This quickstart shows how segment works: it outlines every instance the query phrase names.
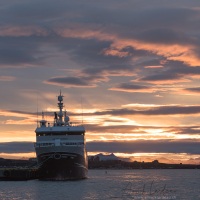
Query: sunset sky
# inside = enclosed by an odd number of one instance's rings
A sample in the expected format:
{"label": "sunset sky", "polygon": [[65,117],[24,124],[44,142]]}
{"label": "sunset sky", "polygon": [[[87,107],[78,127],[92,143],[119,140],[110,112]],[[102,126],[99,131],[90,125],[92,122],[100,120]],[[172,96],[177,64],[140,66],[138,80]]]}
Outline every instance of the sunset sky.
{"label": "sunset sky", "polygon": [[0,157],[35,157],[33,143],[35,139],[35,132],[38,110],[40,119],[43,110],[47,120],[53,121],[53,113],[57,108],[57,96],[61,88],[64,97],[64,103],[71,120],[79,123],[83,122],[87,131],[86,135],[88,155],[93,155],[99,153],[113,153],[120,157],[126,157],[132,160],[151,161],[157,159],[161,162],[174,163],[200,163],[200,2],[195,0],[79,0],[0,0]]}

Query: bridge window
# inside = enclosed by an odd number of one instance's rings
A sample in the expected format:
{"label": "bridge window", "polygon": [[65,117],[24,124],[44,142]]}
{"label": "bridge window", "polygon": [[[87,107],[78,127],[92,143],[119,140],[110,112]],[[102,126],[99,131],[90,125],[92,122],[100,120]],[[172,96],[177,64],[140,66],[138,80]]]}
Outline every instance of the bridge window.
{"label": "bridge window", "polygon": [[66,132],[62,131],[64,132],[44,132],[36,133],[36,136],[47,136],[62,135],[84,135],[85,132],[79,132],[81,131],[77,132],[79,131],[75,132]]}

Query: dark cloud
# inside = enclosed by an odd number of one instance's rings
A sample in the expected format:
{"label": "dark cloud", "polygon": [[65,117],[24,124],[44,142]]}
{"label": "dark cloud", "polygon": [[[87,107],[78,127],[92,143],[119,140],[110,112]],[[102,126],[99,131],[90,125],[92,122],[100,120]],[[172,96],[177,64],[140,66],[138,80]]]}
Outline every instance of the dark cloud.
{"label": "dark cloud", "polygon": [[21,114],[28,115],[37,115],[37,113],[35,112],[29,112],[16,110],[0,110],[2,112],[3,111],[4,114],[9,113]]}
{"label": "dark cloud", "polygon": [[32,142],[7,142],[5,143],[0,143],[0,152],[3,153],[28,153],[36,151],[34,149],[34,143]]}
{"label": "dark cloud", "polygon": [[[125,153],[178,153],[199,154],[200,152],[200,151],[199,147],[200,143],[199,141],[177,140],[160,140],[156,141],[152,140],[138,140],[136,141],[125,141],[121,142],[115,141],[105,142],[97,141],[91,142],[87,142],[87,150],[90,152],[110,152],[114,153],[118,152]],[[6,143],[0,143],[0,151],[3,153],[27,153],[34,152],[34,147],[33,143],[29,142],[8,142]]]}
{"label": "dark cloud", "polygon": [[172,44],[177,44],[175,43],[181,44],[185,44],[190,42],[188,41],[187,43],[188,38],[184,33],[180,34],[180,32],[172,30],[173,29],[168,29],[164,28],[158,29],[155,28],[155,29],[144,31],[137,36],[136,37],[141,40],[144,41],[152,43],[167,44],[167,45]]}
{"label": "dark cloud", "polygon": [[[181,115],[179,114],[186,115],[199,114],[200,112],[200,106],[198,105],[185,106],[177,105],[168,105],[164,106],[154,106],[156,107],[148,106],[142,107],[134,106],[136,107],[132,106],[131,108],[115,108],[111,109],[101,110],[94,112],[90,113],[92,112],[86,113],[88,112],[81,113],[77,113],[69,112],[70,115],[75,116],[84,115],[84,116],[103,115],[121,116],[124,115]],[[12,110],[8,112],[18,113],[23,114],[21,113],[27,114],[30,112],[25,112]],[[53,113],[45,112],[48,116],[49,113],[50,115]],[[36,115],[36,113],[29,113],[32,114]]]}
{"label": "dark cloud", "polygon": [[182,77],[183,77],[183,75],[181,76],[182,75],[176,74],[170,74],[170,75],[166,73],[162,73],[164,74],[156,74],[144,77],[145,78],[138,79],[141,81],[147,81],[145,82],[151,81],[149,82],[156,81],[160,81],[173,80],[177,80],[177,81]]}
{"label": "dark cloud", "polygon": [[193,88],[186,88],[183,90],[191,92],[200,93],[200,87],[195,87]]}
{"label": "dark cloud", "polygon": [[[178,30],[184,29],[186,25],[187,26],[190,26],[190,23],[192,19],[194,20],[198,15],[199,17],[199,13],[198,11],[193,9],[180,6],[181,7],[172,7],[162,6],[159,1],[158,7],[143,10],[144,14],[144,16],[140,19],[138,19],[138,21],[143,27],[146,26],[146,29],[151,29],[153,28],[159,30],[158,27],[168,29],[168,28]],[[138,10],[138,14],[139,16],[139,12]]]}
{"label": "dark cloud", "polygon": [[66,1],[59,0],[59,3],[53,0],[48,1],[44,1],[42,2],[37,0],[33,2],[33,1],[28,0],[28,1],[21,0],[19,1],[13,2],[9,4],[8,4],[1,9],[1,13],[0,15],[4,17],[4,22],[8,24],[37,24],[48,24],[49,21],[53,21],[54,20],[59,19],[68,11],[72,8],[70,3]]}
{"label": "dark cloud", "polygon": [[182,62],[174,61],[168,61],[165,66],[167,68],[162,71],[169,75],[173,73],[187,76],[187,75],[189,76],[194,75],[198,75],[200,74],[200,70],[199,66],[188,67],[187,65]]}
{"label": "dark cloud", "polygon": [[200,149],[199,148],[200,142],[196,141],[197,142],[193,141],[175,140],[177,141],[169,140],[160,140],[156,141],[146,140],[141,140],[137,141],[133,141],[127,142],[128,141],[119,142],[115,141],[111,142],[89,142],[87,143],[87,147],[88,151],[95,152],[110,152],[117,153],[115,152],[130,153],[159,153],[185,153],[198,154],[200,153]]}
{"label": "dark cloud", "polygon": [[38,43],[39,42],[36,37],[24,38],[1,37],[0,37],[0,45],[1,43],[0,50],[0,67],[8,66],[19,67],[23,67],[37,65],[42,62],[41,61],[42,55],[40,55],[40,53]]}
{"label": "dark cloud", "polygon": [[[123,122],[121,121],[119,122],[118,120],[118,125],[100,126],[102,125],[94,124],[84,124],[84,125],[89,132],[100,134],[98,133],[113,133],[113,134],[117,133],[134,134],[134,133],[139,134],[151,134],[146,130],[150,129],[156,130],[164,130],[161,132],[166,133],[172,133],[178,135],[200,135],[200,127],[198,126],[188,126],[184,127],[178,126],[148,126],[130,125],[123,125]],[[105,121],[108,122],[116,122],[109,119]]]}
{"label": "dark cloud", "polygon": [[[159,82],[163,84],[170,84],[170,80],[171,82],[171,84],[178,82],[185,82],[192,81],[193,77],[195,80],[195,76],[200,75],[200,69],[198,66],[194,67],[189,67],[185,64],[183,62],[173,61],[167,61],[167,62],[163,64],[163,67],[158,69],[159,68],[152,69],[147,68],[143,70],[142,71],[139,75],[138,73],[138,79],[133,81],[140,82],[138,83],[143,82],[141,83],[149,82],[152,84],[157,84],[157,82]],[[143,63],[147,66],[152,66],[147,62],[145,63]],[[155,65],[159,65],[158,63]],[[151,64],[153,65],[154,63]]]}
{"label": "dark cloud", "polygon": [[174,115],[181,114],[185,115],[190,114],[196,114],[200,113],[200,106],[180,106],[178,105],[172,106],[168,105],[170,106],[166,106],[150,107],[149,108],[145,107],[144,109],[140,108],[128,108],[114,109],[110,109],[102,111],[98,111],[92,114],[97,115],[114,115],[112,116],[119,115]]}
{"label": "dark cloud", "polygon": [[81,69],[82,69],[80,73],[84,74],[86,76],[103,76],[101,77],[110,76],[121,76],[123,71],[123,75],[127,75],[129,76],[135,72],[135,69],[140,68],[131,62],[133,58],[137,59],[143,57],[147,52],[144,50],[137,50],[132,47],[128,46],[119,50],[119,54],[124,52],[126,56],[122,57],[115,55],[105,55],[106,50],[109,50],[111,45],[112,45],[112,41],[100,41],[96,39],[90,39],[64,38],[60,38],[60,43],[56,44],[60,51],[65,51],[70,57],[75,62],[79,65]]}
{"label": "dark cloud", "polygon": [[109,89],[112,90],[118,91],[131,92],[145,92],[143,93],[153,92],[154,90],[154,88],[149,86],[139,85],[134,84],[130,83],[122,83],[120,84],[115,86],[115,87]]}
{"label": "dark cloud", "polygon": [[189,126],[187,127],[175,127],[169,128],[169,132],[172,132],[176,134],[181,134],[196,135],[200,135],[200,127],[198,126]]}
{"label": "dark cloud", "polygon": [[109,80],[105,77],[101,76],[97,76],[93,75],[95,76],[86,76],[68,77],[58,77],[52,78],[46,81],[45,82],[45,83],[50,84],[59,85],[57,86],[72,87],[96,87],[96,83],[99,82],[104,82]]}
{"label": "dark cloud", "polygon": [[73,38],[71,37],[67,38],[60,37],[60,41],[57,45],[60,50],[62,51],[66,51],[74,61],[81,64],[81,66],[85,65],[85,67],[93,65],[92,66],[93,69],[104,66],[105,63],[113,63],[117,64],[121,60],[118,58],[110,57],[102,55],[102,51],[107,48],[111,45],[111,41],[99,41],[96,39],[87,39]]}
{"label": "dark cloud", "polygon": [[168,105],[170,106],[166,106],[150,107],[148,108],[146,107],[142,109],[143,108],[130,108],[114,109],[110,109],[103,111],[98,111],[94,113],[91,114],[95,115],[109,115],[107,114],[114,115],[134,115],[138,114],[145,115],[167,115],[186,114],[196,114],[200,113],[200,106],[181,106],[177,105],[173,106]]}

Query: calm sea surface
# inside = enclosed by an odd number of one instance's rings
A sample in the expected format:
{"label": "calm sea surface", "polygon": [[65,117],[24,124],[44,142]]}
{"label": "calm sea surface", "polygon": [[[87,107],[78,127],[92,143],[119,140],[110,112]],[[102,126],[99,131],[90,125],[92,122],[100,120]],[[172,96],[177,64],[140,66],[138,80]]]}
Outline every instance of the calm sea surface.
{"label": "calm sea surface", "polygon": [[170,169],[172,170],[89,170],[89,178],[85,180],[77,181],[58,182],[54,181],[40,181],[36,180],[15,182],[13,181],[0,181],[0,200],[66,200],[94,200],[92,199],[103,200],[111,199],[115,200],[138,199],[142,200],[151,199],[169,199],[192,200],[200,200],[200,170],[176,170]]}

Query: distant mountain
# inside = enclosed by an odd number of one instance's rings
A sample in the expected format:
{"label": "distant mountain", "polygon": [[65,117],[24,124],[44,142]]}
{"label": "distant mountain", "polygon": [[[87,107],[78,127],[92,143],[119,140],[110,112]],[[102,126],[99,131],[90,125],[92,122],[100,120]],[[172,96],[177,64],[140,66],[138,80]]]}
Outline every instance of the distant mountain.
{"label": "distant mountain", "polygon": [[100,153],[94,156],[89,156],[88,155],[89,159],[102,161],[111,160],[122,160],[116,156],[112,153],[108,155],[105,155],[101,153]]}
{"label": "distant mountain", "polygon": [[132,160],[129,158],[121,158],[116,156],[112,153],[108,155],[105,155],[101,153],[98,154],[94,156],[88,156],[89,160],[96,160],[100,161],[113,160],[120,160],[129,162]]}

